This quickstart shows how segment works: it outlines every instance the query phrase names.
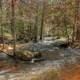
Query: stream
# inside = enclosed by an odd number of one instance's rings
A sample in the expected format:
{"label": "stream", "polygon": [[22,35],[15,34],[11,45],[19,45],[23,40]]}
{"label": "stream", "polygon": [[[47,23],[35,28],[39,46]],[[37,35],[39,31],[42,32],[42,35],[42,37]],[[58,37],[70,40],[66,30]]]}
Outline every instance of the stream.
{"label": "stream", "polygon": [[[0,54],[0,61],[3,61],[5,65],[4,66],[10,65],[8,66],[9,68],[4,69],[4,68],[0,70],[0,80],[77,80],[77,79],[73,79],[72,76],[73,73],[74,77],[75,77],[77,73],[80,74],[78,73],[80,70],[80,49],[70,48],[72,47],[64,48],[60,48],[59,49],[58,44],[62,44],[64,40],[62,41],[63,40],[52,41],[48,39],[48,40],[42,42],[34,43],[36,44],[32,43],[28,44],[28,47],[25,43],[25,46],[23,46],[24,51],[25,50],[33,51],[34,52],[38,51],[36,52],[41,52],[43,57],[47,58],[45,59],[47,60],[32,63],[27,61],[20,61],[16,64],[20,67],[15,66],[14,68],[14,66],[15,64],[13,60],[3,53]],[[77,71],[76,69],[77,67]],[[79,79],[80,80],[80,77]]]}
{"label": "stream", "polygon": [[[38,76],[44,73],[45,71],[47,73],[50,69],[54,71],[60,72],[58,71],[65,68],[69,70],[71,70],[74,66],[79,65],[80,65],[80,50],[78,49],[66,48],[64,49],[59,49],[54,51],[48,52],[43,53],[45,52],[42,53],[47,55],[46,56],[48,59],[44,61],[32,63],[22,62],[19,63],[20,67],[20,69],[13,73],[14,72],[9,72],[8,70],[4,71],[1,71],[0,74],[0,80],[32,80],[31,77],[36,76]],[[53,55],[56,53],[57,53],[57,55]],[[37,80],[39,79],[35,79],[33,80]],[[52,56],[49,56],[50,55]]]}

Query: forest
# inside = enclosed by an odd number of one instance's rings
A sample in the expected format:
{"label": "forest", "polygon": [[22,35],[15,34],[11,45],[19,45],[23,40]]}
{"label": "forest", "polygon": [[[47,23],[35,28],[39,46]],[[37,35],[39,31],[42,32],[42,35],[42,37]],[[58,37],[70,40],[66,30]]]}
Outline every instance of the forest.
{"label": "forest", "polygon": [[0,0],[0,80],[80,80],[80,0]]}

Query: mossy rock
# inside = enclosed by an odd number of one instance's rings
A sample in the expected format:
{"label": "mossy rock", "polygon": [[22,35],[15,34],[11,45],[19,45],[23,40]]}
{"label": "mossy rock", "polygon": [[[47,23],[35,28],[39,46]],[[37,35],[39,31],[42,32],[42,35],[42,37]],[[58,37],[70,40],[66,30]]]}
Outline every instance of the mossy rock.
{"label": "mossy rock", "polygon": [[18,51],[16,52],[16,56],[24,60],[31,60],[33,58],[37,58],[41,57],[41,53],[39,52],[33,52],[25,50],[23,51]]}

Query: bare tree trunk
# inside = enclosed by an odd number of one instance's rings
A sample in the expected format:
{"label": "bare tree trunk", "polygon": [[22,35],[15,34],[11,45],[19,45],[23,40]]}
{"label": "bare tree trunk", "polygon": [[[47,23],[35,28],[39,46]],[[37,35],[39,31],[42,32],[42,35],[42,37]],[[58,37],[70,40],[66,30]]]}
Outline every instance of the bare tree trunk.
{"label": "bare tree trunk", "polygon": [[43,5],[42,14],[41,25],[40,36],[40,40],[42,40],[43,36],[43,32],[44,20],[44,3]]}
{"label": "bare tree trunk", "polygon": [[15,0],[12,0],[11,3],[11,11],[12,9],[11,16],[11,29],[13,40],[13,53],[14,57],[16,53],[16,35],[15,22],[15,8],[14,10],[15,5],[15,3],[14,5]]}
{"label": "bare tree trunk", "polygon": [[2,0],[0,2],[1,16],[1,22],[0,20],[1,24],[1,34],[3,46],[3,50],[4,48],[4,29],[2,23],[3,25],[2,21],[3,23],[2,18],[3,17],[2,14],[3,10],[2,9]]}
{"label": "bare tree trunk", "polygon": [[66,17],[67,19],[66,10],[67,12],[66,8],[67,10],[66,5],[66,1],[63,3],[65,3],[64,6],[63,18],[65,18],[63,20],[65,28],[65,34],[67,37],[68,41],[67,42],[69,46],[69,38],[68,31],[67,28],[68,30],[67,25],[66,21],[67,23]]}
{"label": "bare tree trunk", "polygon": [[80,38],[80,13],[79,12],[80,0],[75,0],[75,23],[76,35],[76,40],[79,41],[80,41],[79,36]]}
{"label": "bare tree trunk", "polygon": [[34,32],[33,37],[34,35],[33,39],[33,42],[37,42],[38,32],[38,24],[37,26],[38,22],[38,4],[37,7],[36,12],[35,23],[34,28]]}
{"label": "bare tree trunk", "polygon": [[36,16],[36,18],[34,28],[34,37],[33,41],[36,42],[37,42],[37,38],[38,32],[37,20],[38,20]]}

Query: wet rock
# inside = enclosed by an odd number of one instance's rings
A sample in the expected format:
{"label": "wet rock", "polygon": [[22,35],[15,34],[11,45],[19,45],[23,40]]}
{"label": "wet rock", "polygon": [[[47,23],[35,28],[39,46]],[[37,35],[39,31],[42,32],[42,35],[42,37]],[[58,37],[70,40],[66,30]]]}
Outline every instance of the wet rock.
{"label": "wet rock", "polygon": [[25,50],[26,51],[20,51],[16,52],[16,56],[21,59],[24,60],[31,60],[33,58],[40,58],[42,56],[40,52],[33,52]]}
{"label": "wet rock", "polygon": [[4,60],[8,58],[7,54],[6,54],[2,52],[0,52],[0,60]]}
{"label": "wet rock", "polygon": [[61,48],[68,48],[68,44],[66,43],[61,43],[61,45],[60,43],[58,47]]}

